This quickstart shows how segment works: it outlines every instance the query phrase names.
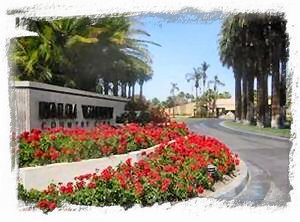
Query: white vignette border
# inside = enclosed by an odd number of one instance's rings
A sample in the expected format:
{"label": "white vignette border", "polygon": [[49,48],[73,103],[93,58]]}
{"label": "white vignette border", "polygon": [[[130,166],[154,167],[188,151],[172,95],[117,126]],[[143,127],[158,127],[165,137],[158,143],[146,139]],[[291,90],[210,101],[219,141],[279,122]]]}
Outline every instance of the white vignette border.
{"label": "white vignette border", "polygon": [[[18,1],[14,0],[3,4],[7,7],[1,7],[1,49],[0,53],[1,57],[0,75],[1,93],[1,122],[0,135],[1,141],[0,169],[1,183],[0,194],[1,200],[1,212],[5,212],[6,218],[10,218],[21,219],[27,221],[34,221],[37,219],[62,221],[69,220],[75,221],[84,219],[117,220],[125,218],[129,220],[153,220],[162,218],[170,220],[205,219],[223,220],[242,219],[248,221],[258,219],[288,220],[297,215],[297,206],[300,206],[299,191],[299,163],[299,143],[300,137],[296,137],[300,132],[300,86],[300,65],[299,46],[300,48],[299,20],[297,12],[297,1],[260,1],[256,0],[248,1],[204,0],[206,1],[188,0],[184,1],[176,0],[141,0],[81,1],[76,0],[72,1],[56,1],[50,0],[46,3],[41,0],[28,0]],[[181,204],[168,210],[164,210],[156,207],[125,211],[120,210],[117,207],[115,213],[110,212],[100,211],[94,208],[87,212],[54,212],[46,216],[39,212],[20,212],[17,207],[18,205],[16,197],[16,169],[11,173],[10,134],[11,121],[9,101],[8,75],[9,69],[7,62],[7,48],[9,32],[10,28],[8,27],[6,9],[19,8],[29,9],[30,13],[28,16],[37,15],[35,16],[45,15],[50,17],[55,16],[71,16],[75,14],[82,15],[87,14],[108,14],[122,12],[131,13],[129,14],[150,12],[157,13],[169,13],[173,14],[183,9],[198,9],[205,13],[209,12],[220,11],[225,13],[236,12],[254,11],[259,12],[284,12],[288,21],[287,28],[290,38],[290,51],[289,68],[293,73],[292,113],[293,115],[292,134],[293,144],[290,154],[289,176],[290,182],[293,188],[290,193],[291,197],[291,201],[283,208],[270,207],[266,206],[262,207],[253,207],[243,206],[230,208],[226,204],[215,200],[204,200],[194,204],[198,207],[188,206]]]}

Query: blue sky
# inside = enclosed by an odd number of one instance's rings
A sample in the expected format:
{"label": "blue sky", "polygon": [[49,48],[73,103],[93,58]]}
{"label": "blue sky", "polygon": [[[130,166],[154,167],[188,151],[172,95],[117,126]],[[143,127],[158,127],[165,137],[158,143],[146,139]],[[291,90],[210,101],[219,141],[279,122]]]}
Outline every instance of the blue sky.
{"label": "blue sky", "polygon": [[144,16],[137,19],[143,23],[143,25],[139,27],[151,34],[150,40],[159,43],[163,47],[159,47],[151,45],[149,47],[153,60],[153,64],[152,65],[154,73],[153,78],[144,85],[144,94],[148,100],[156,97],[164,101],[170,94],[170,88],[171,82],[177,83],[181,91],[195,94],[195,90],[192,91],[192,83],[188,83],[185,78],[185,74],[193,71],[193,67],[200,66],[203,61],[206,61],[210,66],[207,72],[209,81],[217,74],[220,80],[225,83],[225,87],[220,87],[219,91],[229,91],[234,97],[234,81],[233,72],[226,67],[223,67],[219,59],[218,50],[218,35],[220,31],[222,20],[216,20],[208,22],[193,22],[191,23],[175,22],[166,21],[158,17],[150,17]]}

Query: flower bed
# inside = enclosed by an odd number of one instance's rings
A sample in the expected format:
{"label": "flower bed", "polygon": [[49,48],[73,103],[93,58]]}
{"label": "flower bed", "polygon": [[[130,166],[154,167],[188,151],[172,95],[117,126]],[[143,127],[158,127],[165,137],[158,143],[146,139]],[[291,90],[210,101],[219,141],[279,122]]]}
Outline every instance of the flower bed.
{"label": "flower bed", "polygon": [[[74,181],[64,184],[50,184],[46,190],[42,191],[32,190],[27,192],[20,184],[19,189],[19,198],[25,201],[36,202],[38,207],[45,212],[51,211],[64,202],[73,204],[103,206],[120,205],[128,208],[134,204],[151,205],[157,202],[160,203],[168,201],[177,201],[197,196],[202,193],[207,189],[213,190],[213,187],[216,182],[222,179],[225,174],[231,174],[239,163],[238,155],[232,153],[226,145],[218,141],[217,139],[193,134],[190,134],[186,137],[178,137],[174,143],[168,144],[162,144],[152,152],[144,155],[144,158],[134,163],[133,164],[130,158],[115,168],[109,167],[100,172],[96,172],[75,177]],[[213,165],[217,168],[211,173],[206,166]]]}
{"label": "flower bed", "polygon": [[67,129],[61,128],[49,129],[42,131],[38,129],[34,129],[30,132],[24,132],[19,137],[19,147],[18,151],[19,161],[19,167],[26,167],[44,165],[54,163],[78,161],[84,159],[89,159],[98,158],[115,154],[121,154],[150,147],[188,134],[188,130],[184,124],[173,122],[169,122],[164,124],[147,124],[144,126],[140,126],[136,124],[130,124],[120,127],[115,127],[108,125],[101,125],[91,130],[79,129]]}

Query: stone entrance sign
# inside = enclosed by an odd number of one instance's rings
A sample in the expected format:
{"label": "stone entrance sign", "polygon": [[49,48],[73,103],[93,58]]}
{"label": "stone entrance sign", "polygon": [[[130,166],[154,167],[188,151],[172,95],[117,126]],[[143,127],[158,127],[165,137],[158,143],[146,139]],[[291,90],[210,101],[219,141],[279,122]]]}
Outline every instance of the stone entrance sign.
{"label": "stone entrance sign", "polygon": [[14,104],[13,109],[16,122],[15,123],[16,130],[20,132],[34,128],[51,128],[60,127],[73,128],[77,127],[88,128],[92,128],[99,124],[104,122],[107,123],[114,124],[117,116],[124,112],[125,105],[128,101],[128,99],[114,96],[102,95],[96,93],[74,89],[41,83],[25,81],[15,81],[13,87],[13,94],[12,99]]}

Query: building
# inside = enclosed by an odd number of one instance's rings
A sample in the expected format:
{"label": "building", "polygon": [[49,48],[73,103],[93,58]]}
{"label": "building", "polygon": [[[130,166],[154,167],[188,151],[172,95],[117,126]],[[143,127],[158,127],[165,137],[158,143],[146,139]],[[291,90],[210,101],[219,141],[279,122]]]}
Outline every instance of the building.
{"label": "building", "polygon": [[[194,116],[194,114],[196,110],[196,103],[194,102],[190,103],[189,103],[177,106],[171,108],[167,108],[166,111],[169,115],[173,115],[173,111],[175,116]],[[234,113],[235,111],[235,100],[234,98],[231,98],[227,99],[217,99],[216,102],[216,112],[218,117],[224,114],[226,114],[230,112]]]}

